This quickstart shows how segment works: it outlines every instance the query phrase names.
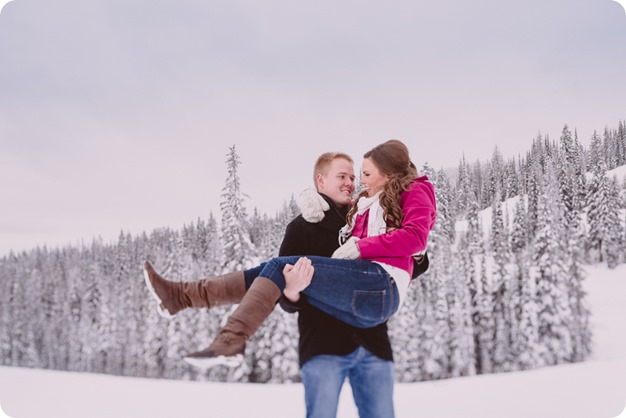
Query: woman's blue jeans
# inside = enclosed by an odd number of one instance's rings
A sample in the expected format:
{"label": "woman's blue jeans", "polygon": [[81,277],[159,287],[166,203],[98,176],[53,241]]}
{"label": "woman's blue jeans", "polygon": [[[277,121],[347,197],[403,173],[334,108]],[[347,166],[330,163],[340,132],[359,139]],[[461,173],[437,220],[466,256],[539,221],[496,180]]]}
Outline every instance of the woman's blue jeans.
{"label": "woman's blue jeans", "polygon": [[[311,283],[302,293],[307,296],[307,302],[313,306],[338,319],[350,325],[361,328],[370,328],[382,323],[397,311],[399,302],[398,291],[394,280],[383,267],[376,263],[365,260],[348,260],[314,256],[307,256],[311,261],[314,268],[314,275]],[[285,287],[285,279],[282,272],[286,264],[295,264],[300,256],[276,257],[267,262],[244,272],[248,288],[256,277],[265,277],[275,283],[282,292]]]}

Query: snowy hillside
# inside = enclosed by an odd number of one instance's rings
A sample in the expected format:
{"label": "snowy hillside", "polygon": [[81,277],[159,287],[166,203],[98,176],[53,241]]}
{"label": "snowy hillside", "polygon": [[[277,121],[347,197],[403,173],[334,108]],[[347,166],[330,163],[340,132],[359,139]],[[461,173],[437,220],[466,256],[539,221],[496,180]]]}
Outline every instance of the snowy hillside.
{"label": "snowy hillside", "polygon": [[[395,402],[398,417],[455,417],[611,418],[620,415],[626,403],[626,288],[626,264],[613,270],[595,266],[587,267],[588,278],[585,282],[593,314],[594,352],[591,360],[584,363],[545,368],[531,371],[460,378],[429,382],[396,385]],[[71,417],[169,418],[173,417],[250,418],[291,418],[304,416],[303,389],[300,384],[227,384],[115,377],[106,375],[85,374],[2,367],[0,371],[0,402],[5,412],[14,418]],[[344,386],[338,417],[349,418],[358,416],[348,386]]]}
{"label": "snowy hillside", "polygon": [[615,169],[607,171],[607,176],[611,178],[613,176],[617,177],[618,181],[621,182],[626,178],[626,165],[615,168]]}
{"label": "snowy hillside", "polygon": [[[517,195],[506,199],[501,203],[505,225],[511,230],[515,212],[515,208],[521,196]],[[485,237],[489,236],[492,223],[492,208],[490,207],[479,211],[479,218],[483,233]],[[607,177],[611,179],[614,177],[618,180],[618,184],[622,184],[626,179],[626,165],[607,171],[606,173]],[[456,221],[455,228],[458,233],[462,233],[467,231],[467,220]],[[620,210],[620,216],[623,223],[626,214],[626,210]],[[591,179],[592,175],[591,173],[587,173],[587,180]]]}

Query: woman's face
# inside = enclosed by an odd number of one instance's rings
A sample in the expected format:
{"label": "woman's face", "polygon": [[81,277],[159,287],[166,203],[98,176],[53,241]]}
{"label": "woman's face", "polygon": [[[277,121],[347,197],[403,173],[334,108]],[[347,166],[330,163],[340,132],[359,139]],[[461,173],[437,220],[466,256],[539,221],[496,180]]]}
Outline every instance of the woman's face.
{"label": "woman's face", "polygon": [[379,191],[386,185],[388,181],[388,177],[380,173],[378,169],[370,158],[364,158],[362,166],[362,173],[360,182],[365,188],[369,197],[373,196]]}

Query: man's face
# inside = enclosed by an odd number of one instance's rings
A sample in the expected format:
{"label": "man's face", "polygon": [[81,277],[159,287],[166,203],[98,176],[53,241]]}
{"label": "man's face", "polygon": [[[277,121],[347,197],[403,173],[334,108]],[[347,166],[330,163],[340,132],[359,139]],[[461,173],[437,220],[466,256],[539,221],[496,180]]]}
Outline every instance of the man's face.
{"label": "man's face", "polygon": [[326,175],[318,174],[316,179],[319,192],[329,197],[338,205],[347,205],[351,203],[353,193],[355,189],[355,177],[353,164],[343,158],[334,158],[330,164]]}

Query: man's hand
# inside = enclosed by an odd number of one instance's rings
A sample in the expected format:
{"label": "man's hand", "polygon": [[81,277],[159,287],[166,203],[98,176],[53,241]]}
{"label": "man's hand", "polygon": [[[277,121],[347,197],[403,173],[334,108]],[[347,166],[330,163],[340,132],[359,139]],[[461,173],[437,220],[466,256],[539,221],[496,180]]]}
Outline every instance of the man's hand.
{"label": "man's hand", "polygon": [[324,199],[315,189],[307,188],[300,193],[298,200],[298,205],[302,213],[303,218],[308,222],[313,223],[319,223],[325,216],[324,211],[331,209],[329,205]]}
{"label": "man's hand", "polygon": [[286,286],[283,292],[284,296],[291,302],[297,302],[300,298],[300,292],[307,288],[310,284],[314,273],[314,268],[311,262],[311,260],[305,257],[301,257],[294,265],[287,264],[282,271],[285,278]]}
{"label": "man's hand", "polygon": [[354,236],[350,238],[332,254],[332,258],[354,260],[360,258],[361,254],[357,243],[360,239]]}

